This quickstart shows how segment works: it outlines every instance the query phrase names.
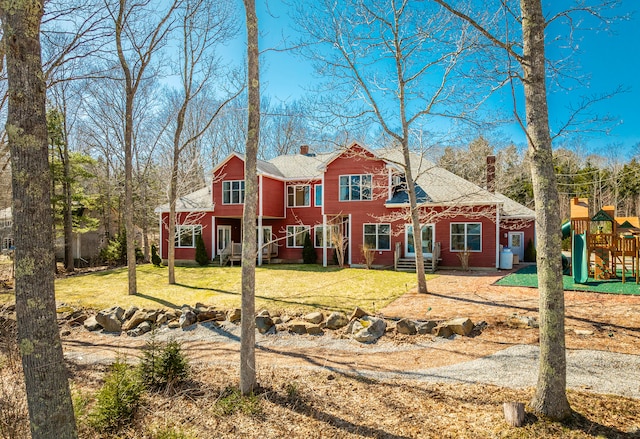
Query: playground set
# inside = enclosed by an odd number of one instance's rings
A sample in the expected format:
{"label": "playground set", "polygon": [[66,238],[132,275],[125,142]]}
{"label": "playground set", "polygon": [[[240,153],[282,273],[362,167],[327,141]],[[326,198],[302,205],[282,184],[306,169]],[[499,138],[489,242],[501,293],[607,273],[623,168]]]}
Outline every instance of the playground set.
{"label": "playground set", "polygon": [[640,219],[636,217],[615,217],[615,206],[605,206],[593,216],[589,216],[589,209],[588,198],[572,198],[571,203],[571,219],[562,226],[563,239],[571,235],[571,270],[575,283],[586,283],[589,277],[598,280],[617,278],[619,270],[622,282],[626,282],[627,270],[638,285],[639,281],[640,241]]}

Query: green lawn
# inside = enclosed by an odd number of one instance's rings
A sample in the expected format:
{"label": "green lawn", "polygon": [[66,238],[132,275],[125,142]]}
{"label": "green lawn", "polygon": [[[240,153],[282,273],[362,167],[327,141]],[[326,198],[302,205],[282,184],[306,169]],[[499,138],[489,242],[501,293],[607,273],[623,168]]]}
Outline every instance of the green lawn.
{"label": "green lawn", "polygon": [[[56,300],[71,305],[101,309],[115,305],[126,307],[132,305],[140,307],[173,307],[200,302],[222,309],[239,307],[241,296],[241,267],[176,267],[176,285],[167,285],[167,267],[160,268],[149,265],[142,265],[137,268],[138,294],[133,296],[127,295],[127,269],[121,268],[56,280]],[[304,312],[315,309],[351,311],[355,306],[360,306],[371,312],[375,312],[414,287],[416,283],[415,274],[383,270],[372,270],[330,267],[326,268],[315,265],[283,265],[260,266],[256,270],[256,309],[266,308],[271,311]],[[14,300],[11,295],[0,295],[0,303]]]}
{"label": "green lawn", "polygon": [[[563,282],[564,290],[569,291],[587,291],[601,293],[635,295],[640,295],[640,286],[635,283],[635,279],[627,272],[626,284],[621,282],[621,273],[618,273],[619,277],[617,279],[601,280],[596,280],[589,278],[586,284],[575,283],[572,276],[563,275]],[[537,269],[535,265],[531,265],[523,268],[515,272],[504,277],[495,283],[496,285],[507,286],[514,286],[537,287]]]}

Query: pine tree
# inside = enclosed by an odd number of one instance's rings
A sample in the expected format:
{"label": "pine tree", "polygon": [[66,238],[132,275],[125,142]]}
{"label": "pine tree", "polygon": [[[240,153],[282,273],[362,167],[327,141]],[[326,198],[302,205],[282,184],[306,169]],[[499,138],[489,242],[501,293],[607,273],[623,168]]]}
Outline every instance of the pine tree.
{"label": "pine tree", "polygon": [[201,266],[205,266],[209,264],[209,259],[204,241],[201,234],[196,235],[196,246],[195,259],[197,263]]}
{"label": "pine tree", "polygon": [[317,254],[310,238],[310,234],[307,232],[305,235],[302,253],[303,261],[306,264],[312,264],[316,263],[317,259]]}

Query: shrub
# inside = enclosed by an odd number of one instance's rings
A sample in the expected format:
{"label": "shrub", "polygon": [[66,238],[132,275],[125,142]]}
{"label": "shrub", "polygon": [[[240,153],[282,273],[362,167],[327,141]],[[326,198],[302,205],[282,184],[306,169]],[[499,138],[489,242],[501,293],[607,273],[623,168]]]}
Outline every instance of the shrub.
{"label": "shrub", "polygon": [[532,239],[528,239],[527,245],[524,252],[524,261],[527,262],[535,262],[536,260],[536,250]]}
{"label": "shrub", "polygon": [[154,266],[160,267],[162,263],[162,260],[158,253],[158,250],[155,244],[152,244],[151,249],[151,261]]}
{"label": "shrub", "polygon": [[196,242],[195,259],[197,263],[201,266],[206,266],[209,262],[209,258],[207,254],[206,246],[201,234],[196,235]]}
{"label": "shrub", "polygon": [[303,262],[306,264],[312,264],[316,263],[317,259],[317,254],[314,247],[309,234],[308,231],[305,235],[303,247],[302,252]]}
{"label": "shrub", "polygon": [[96,406],[90,416],[90,422],[97,429],[101,431],[112,431],[116,430],[125,423],[131,420],[140,404],[144,389],[144,384],[135,370],[130,367],[126,362],[119,359],[112,365],[103,385],[96,396]]}
{"label": "shrub", "polygon": [[164,343],[158,341],[154,333],[147,342],[143,352],[142,359],[139,367],[142,380],[151,390],[172,392],[176,385],[185,380],[189,374],[189,366],[187,358],[184,355],[180,343],[174,340]]}
{"label": "shrub", "polygon": [[371,269],[373,265],[375,258],[375,249],[371,248],[368,244],[363,244],[361,247],[362,252],[367,269]]}

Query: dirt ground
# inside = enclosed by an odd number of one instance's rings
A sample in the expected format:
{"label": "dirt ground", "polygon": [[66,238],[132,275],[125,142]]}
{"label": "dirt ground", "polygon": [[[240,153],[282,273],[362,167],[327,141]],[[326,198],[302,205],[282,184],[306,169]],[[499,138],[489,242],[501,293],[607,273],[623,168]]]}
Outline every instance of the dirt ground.
{"label": "dirt ground", "polygon": [[[410,318],[419,320],[469,317],[475,323],[485,321],[488,325],[481,333],[473,337],[457,337],[453,340],[437,339],[430,335],[420,336],[399,335],[391,331],[374,345],[365,345],[353,342],[336,345],[326,341],[328,337],[337,338],[340,334],[329,332],[321,338],[311,336],[288,336],[273,344],[268,336],[258,336],[257,363],[278,367],[322,367],[347,372],[370,371],[384,372],[407,371],[454,364],[486,356],[514,345],[538,343],[538,329],[517,329],[506,326],[505,321],[515,313],[522,316],[537,317],[538,291],[532,288],[493,286],[506,272],[473,272],[469,273],[440,271],[437,277],[428,282],[429,294],[408,293],[378,312],[388,319]],[[590,349],[631,354],[640,354],[640,296],[609,295],[580,292],[566,292],[566,344],[568,349]],[[137,356],[139,348],[144,344],[144,339],[91,333],[81,328],[71,328],[63,338],[66,355],[82,362],[109,362],[118,355]],[[212,330],[210,336],[175,329],[188,355],[193,361],[224,365],[237,365],[239,360],[239,344],[233,335],[220,339]]]}

